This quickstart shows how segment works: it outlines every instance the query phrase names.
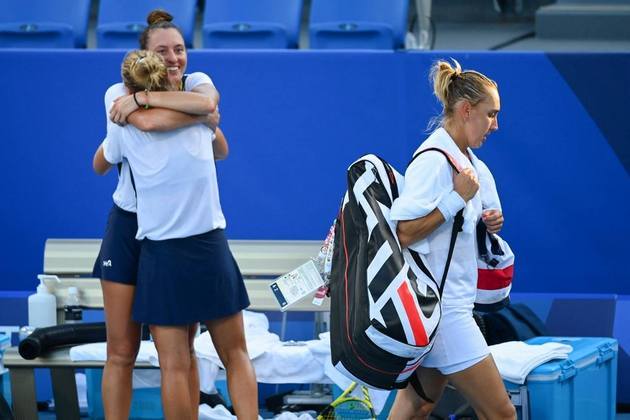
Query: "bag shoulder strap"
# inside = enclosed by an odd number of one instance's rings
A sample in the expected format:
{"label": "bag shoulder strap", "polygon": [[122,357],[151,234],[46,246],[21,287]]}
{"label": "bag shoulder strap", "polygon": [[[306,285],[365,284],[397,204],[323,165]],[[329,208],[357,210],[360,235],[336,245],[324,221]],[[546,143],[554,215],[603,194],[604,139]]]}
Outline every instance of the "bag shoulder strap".
{"label": "bag shoulder strap", "polygon": [[[447,257],[443,274],[439,287],[440,296],[442,295],[453,254],[456,241],[458,234],[462,229],[464,221],[462,209],[455,215]],[[436,151],[443,154],[453,169],[457,173],[461,172],[461,168],[454,158],[447,152],[438,148],[427,148],[414,155],[408,166],[419,156],[424,153],[430,151]],[[415,250],[408,249],[412,257],[421,270],[431,278],[430,272],[426,267]]]}
{"label": "bag shoulder strap", "polygon": [[408,165],[408,166],[417,158],[422,154],[429,151],[435,151],[440,153],[444,155],[450,165],[458,174],[462,169],[458,162],[454,158],[454,157],[444,150],[439,148],[434,147],[430,147],[422,150],[415,154],[412,158]]}
{"label": "bag shoulder strap", "polygon": [[454,221],[451,236],[447,258],[445,265],[445,267],[440,286],[440,295],[442,294],[450,265],[453,254],[456,241],[458,234],[462,229],[464,220],[463,215],[463,209],[458,212],[454,218]]}

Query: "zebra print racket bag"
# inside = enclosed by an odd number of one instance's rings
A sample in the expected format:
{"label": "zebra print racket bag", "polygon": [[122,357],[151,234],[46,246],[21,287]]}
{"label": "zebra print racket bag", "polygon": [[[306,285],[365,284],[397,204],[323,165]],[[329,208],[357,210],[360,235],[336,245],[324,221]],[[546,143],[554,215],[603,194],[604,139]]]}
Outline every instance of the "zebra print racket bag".
{"label": "zebra print racket bag", "polygon": [[331,307],[331,340],[332,362],[336,369],[355,381],[374,388],[387,389],[404,388],[412,374],[430,349],[441,316],[440,297],[458,232],[463,222],[461,210],[456,216],[443,280],[438,283],[431,274],[422,256],[408,249],[401,249],[396,233],[396,225],[388,218],[392,203],[397,197],[405,179],[382,159],[374,155],[365,155],[353,163],[347,171],[348,187],[336,222],[330,287]]}

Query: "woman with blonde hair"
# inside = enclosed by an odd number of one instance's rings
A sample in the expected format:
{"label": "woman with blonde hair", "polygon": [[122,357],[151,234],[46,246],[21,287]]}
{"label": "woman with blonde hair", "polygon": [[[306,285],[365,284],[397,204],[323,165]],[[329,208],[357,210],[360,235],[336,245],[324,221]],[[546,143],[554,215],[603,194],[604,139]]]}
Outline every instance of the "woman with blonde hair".
{"label": "woman with blonde hair", "polygon": [[392,207],[391,217],[398,222],[397,231],[401,246],[410,248],[426,256],[429,267],[435,278],[442,278],[453,228],[453,220],[458,212],[463,211],[464,222],[462,229],[458,234],[442,296],[442,316],[432,349],[414,375],[407,388],[399,391],[390,414],[391,419],[427,419],[449,381],[470,403],[480,419],[515,419],[515,412],[484,338],[473,319],[472,311],[476,293],[477,275],[475,227],[481,218],[491,233],[499,231],[504,223],[501,209],[484,209],[479,179],[483,178],[482,189],[495,184],[486,165],[474,155],[472,150],[482,146],[489,135],[498,129],[498,114],[501,109],[497,83],[475,70],[463,70],[457,61],[452,60],[452,64],[446,61],[436,61],[431,70],[434,93],[444,107],[441,117],[437,122],[438,127],[420,146],[413,155],[429,147],[444,150],[460,169],[456,174],[444,155],[436,151],[427,151],[414,160],[406,170],[404,188]]}

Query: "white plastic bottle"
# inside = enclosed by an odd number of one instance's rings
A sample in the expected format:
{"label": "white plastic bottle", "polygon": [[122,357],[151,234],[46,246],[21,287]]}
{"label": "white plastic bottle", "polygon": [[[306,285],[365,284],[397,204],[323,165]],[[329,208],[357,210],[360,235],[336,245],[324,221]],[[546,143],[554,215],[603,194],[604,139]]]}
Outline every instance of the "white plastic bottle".
{"label": "white plastic bottle", "polygon": [[56,303],[55,295],[51,294],[46,284],[44,283],[45,275],[38,275],[40,283],[37,287],[37,292],[28,297],[28,318],[29,326],[36,328],[41,328],[55,325],[57,324]]}
{"label": "white plastic bottle", "polygon": [[65,323],[77,323],[81,322],[83,318],[82,309],[80,305],[79,294],[77,287],[68,287],[68,295],[64,307],[64,315]]}

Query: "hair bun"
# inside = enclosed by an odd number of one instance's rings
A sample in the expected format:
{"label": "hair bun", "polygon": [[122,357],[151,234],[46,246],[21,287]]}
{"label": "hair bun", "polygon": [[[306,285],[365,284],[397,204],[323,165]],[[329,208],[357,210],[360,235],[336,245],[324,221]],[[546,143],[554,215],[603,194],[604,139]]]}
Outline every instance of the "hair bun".
{"label": "hair bun", "polygon": [[125,58],[121,67],[121,74],[126,87],[128,87],[131,92],[135,92],[147,89],[151,91],[160,91],[167,90],[168,78],[166,67],[162,58],[159,54],[148,50],[133,50],[128,53]]}
{"label": "hair bun", "polygon": [[173,16],[167,12],[163,10],[159,9],[158,9],[151,11],[147,17],[147,22],[149,26],[156,24],[163,21],[166,22],[170,22],[173,20]]}

